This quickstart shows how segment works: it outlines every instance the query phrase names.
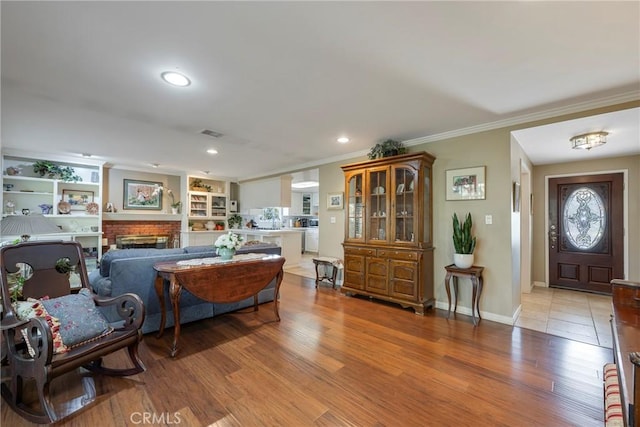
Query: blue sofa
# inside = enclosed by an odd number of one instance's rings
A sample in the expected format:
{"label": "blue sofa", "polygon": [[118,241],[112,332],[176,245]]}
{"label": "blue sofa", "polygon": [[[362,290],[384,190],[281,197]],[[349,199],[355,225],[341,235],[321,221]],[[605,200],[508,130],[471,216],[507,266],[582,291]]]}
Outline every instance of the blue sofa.
{"label": "blue sofa", "polygon": [[[156,275],[153,265],[161,261],[177,261],[187,259],[213,257],[217,256],[213,246],[196,246],[174,249],[128,249],[109,251],[102,257],[100,268],[90,272],[89,279],[93,291],[100,296],[112,297],[129,292],[137,294],[145,304],[146,316],[142,329],[143,333],[159,331],[161,314],[159,301],[154,286]],[[222,304],[210,303],[196,297],[184,289],[180,299],[180,319],[182,324],[245,308],[254,305],[252,297],[236,303]],[[250,253],[281,254],[281,247],[269,244],[243,246],[236,253]],[[273,301],[275,279],[257,295],[259,303]],[[165,297],[167,312],[166,328],[175,325],[167,286],[165,286]],[[102,313],[112,322],[120,319],[113,310]]]}

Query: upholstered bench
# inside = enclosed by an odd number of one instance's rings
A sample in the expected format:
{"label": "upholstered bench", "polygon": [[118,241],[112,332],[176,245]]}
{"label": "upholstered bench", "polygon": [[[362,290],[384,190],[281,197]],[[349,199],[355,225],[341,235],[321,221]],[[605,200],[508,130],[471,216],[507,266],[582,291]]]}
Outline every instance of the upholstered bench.
{"label": "upholstered bench", "polygon": [[603,371],[604,389],[604,410],[605,426],[610,427],[624,426],[624,422],[620,394],[620,387],[618,377],[618,371],[616,363],[609,363],[604,365]]}
{"label": "upholstered bench", "polygon": [[[332,285],[332,288],[335,289],[338,269],[341,264],[341,260],[337,258],[329,257],[317,257],[312,259],[315,266],[316,275],[315,286],[317,288],[320,281],[325,280],[329,281]],[[320,274],[320,267],[322,267],[322,277]],[[330,268],[330,275],[327,273]]]}

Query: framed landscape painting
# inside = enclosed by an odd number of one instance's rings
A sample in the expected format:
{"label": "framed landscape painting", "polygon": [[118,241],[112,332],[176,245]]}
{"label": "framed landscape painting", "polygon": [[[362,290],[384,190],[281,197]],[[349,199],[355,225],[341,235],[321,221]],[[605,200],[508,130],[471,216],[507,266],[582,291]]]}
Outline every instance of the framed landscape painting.
{"label": "framed landscape painting", "polygon": [[94,191],[88,191],[76,190],[62,189],[62,201],[69,203],[71,210],[86,210],[87,204],[94,201]]}
{"label": "framed landscape painting", "polygon": [[124,179],[123,200],[123,209],[138,210],[142,209],[147,210],[162,210],[162,194],[161,190],[163,183],[161,182],[143,181],[140,180]]}

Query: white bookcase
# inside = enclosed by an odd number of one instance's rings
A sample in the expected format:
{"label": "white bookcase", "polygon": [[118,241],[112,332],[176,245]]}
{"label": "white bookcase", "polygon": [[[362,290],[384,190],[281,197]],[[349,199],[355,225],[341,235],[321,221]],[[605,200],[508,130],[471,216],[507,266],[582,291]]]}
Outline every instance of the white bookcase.
{"label": "white bookcase", "polygon": [[[73,168],[74,174],[80,177],[79,181],[70,182],[38,175],[34,170],[33,165],[45,157],[40,158],[36,155],[17,152],[4,152],[2,156],[2,194],[0,201],[3,217],[10,215],[22,215],[28,213],[43,214],[54,222],[61,230],[60,234],[40,235],[31,236],[32,240],[57,239],[79,241],[90,258],[100,259],[102,244],[102,200],[101,202],[103,166],[100,162],[84,162],[80,159],[46,159],[57,165]],[[5,241],[14,239],[20,236],[8,236],[2,235],[0,240]]]}

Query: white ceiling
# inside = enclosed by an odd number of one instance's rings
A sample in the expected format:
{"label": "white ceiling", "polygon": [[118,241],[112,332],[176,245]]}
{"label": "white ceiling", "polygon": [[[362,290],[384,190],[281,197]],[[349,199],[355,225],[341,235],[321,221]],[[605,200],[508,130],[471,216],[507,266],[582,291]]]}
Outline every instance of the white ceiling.
{"label": "white ceiling", "polygon": [[[216,176],[244,179],[282,171],[297,170],[366,152],[375,143],[388,138],[406,141],[489,124],[512,122],[536,115],[640,98],[640,2],[35,2],[0,2],[2,47],[2,146],[70,155],[88,153],[123,168],[145,168],[156,162],[166,171],[209,171]],[[562,159],[555,149],[585,128],[593,126],[576,122],[516,135],[536,163]],[[177,69],[188,75],[194,84],[181,89],[168,86],[159,79],[161,71]],[[623,118],[635,122],[635,136],[627,141],[639,152],[637,112]],[[616,128],[611,131],[610,143],[588,155],[604,155],[621,133]],[[225,134],[220,138],[211,138],[198,133],[205,128]],[[342,134],[353,140],[344,146],[335,141]],[[203,153],[210,146],[219,149],[216,157]],[[624,121],[614,126],[633,127]],[[557,129],[559,134],[539,134]],[[535,145],[543,140],[550,146]]]}

